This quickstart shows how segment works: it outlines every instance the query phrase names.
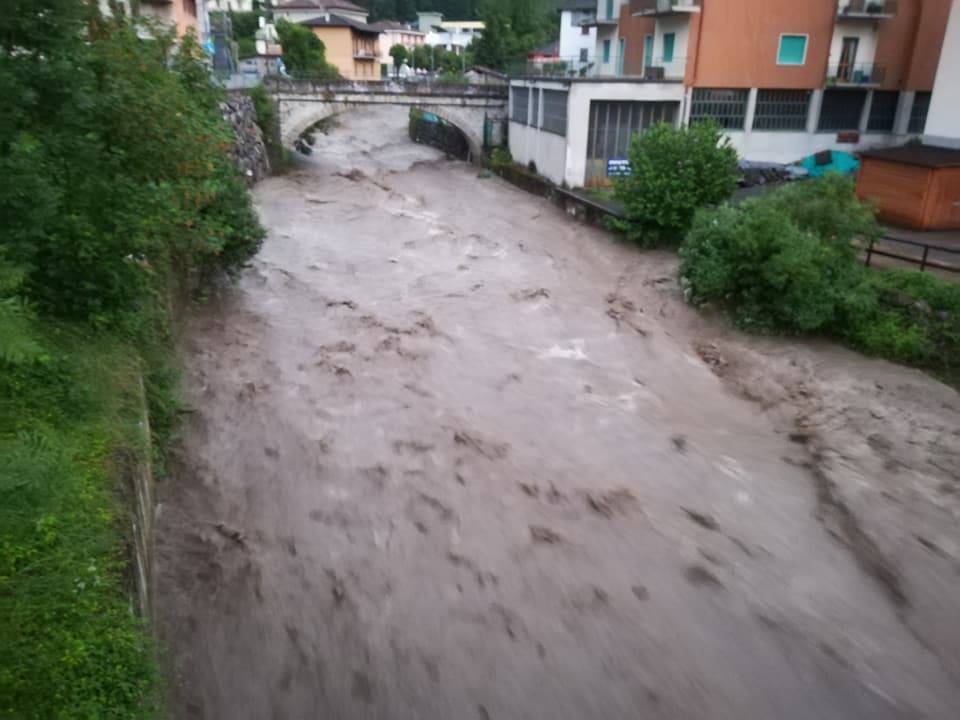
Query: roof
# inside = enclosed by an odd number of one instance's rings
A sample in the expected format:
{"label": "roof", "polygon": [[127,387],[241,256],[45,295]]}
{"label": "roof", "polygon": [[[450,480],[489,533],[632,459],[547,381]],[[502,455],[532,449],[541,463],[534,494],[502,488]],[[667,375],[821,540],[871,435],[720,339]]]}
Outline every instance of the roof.
{"label": "roof", "polygon": [[586,10],[595,10],[597,6],[596,3],[589,0],[563,0],[559,9],[563,11]]}
{"label": "roof", "polygon": [[369,24],[371,27],[381,32],[389,31],[393,30],[416,34],[424,34],[422,31],[415,29],[404,23],[393,21],[385,20]]}
{"label": "roof", "polygon": [[885,161],[931,168],[943,168],[960,167],[960,149],[948,148],[931,145],[914,144],[890,148],[863,151],[860,155],[864,158],[871,158]]}
{"label": "roof", "polygon": [[328,19],[325,17],[318,17],[298,22],[299,24],[309,27],[347,27],[363,33],[375,34],[379,35],[380,31],[369,24],[339,15],[331,14]]}
{"label": "roof", "polygon": [[288,2],[280,3],[273,8],[274,10],[295,9],[312,9],[333,10],[337,9],[367,14],[370,12],[365,8],[345,0],[288,0]]}
{"label": "roof", "polygon": [[534,57],[538,56],[543,57],[557,57],[559,50],[559,43],[554,42],[533,50],[528,53],[528,57]]}

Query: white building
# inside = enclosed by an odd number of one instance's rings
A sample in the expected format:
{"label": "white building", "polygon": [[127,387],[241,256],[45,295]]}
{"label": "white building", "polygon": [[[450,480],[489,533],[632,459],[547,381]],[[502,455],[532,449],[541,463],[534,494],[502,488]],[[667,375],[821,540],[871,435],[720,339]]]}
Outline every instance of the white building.
{"label": "white building", "polygon": [[460,54],[475,40],[479,39],[486,25],[481,21],[444,21],[442,13],[434,12],[418,12],[417,26],[425,35],[425,44],[432,47],[442,47],[449,51],[454,51]]}
{"label": "white building", "polygon": [[363,23],[367,23],[368,13],[366,9],[347,0],[289,0],[285,2],[279,2],[273,9],[274,21],[281,19],[296,23],[321,17],[328,19],[331,14]]}
{"label": "white building", "polygon": [[597,27],[591,24],[591,20],[596,17],[597,4],[595,0],[563,0],[561,7],[561,13],[559,47],[558,53],[561,60],[576,68],[587,66],[594,62],[596,50]]}
{"label": "white building", "polygon": [[934,84],[923,140],[925,144],[947,147],[960,148],[960,3],[955,2],[951,10]]}

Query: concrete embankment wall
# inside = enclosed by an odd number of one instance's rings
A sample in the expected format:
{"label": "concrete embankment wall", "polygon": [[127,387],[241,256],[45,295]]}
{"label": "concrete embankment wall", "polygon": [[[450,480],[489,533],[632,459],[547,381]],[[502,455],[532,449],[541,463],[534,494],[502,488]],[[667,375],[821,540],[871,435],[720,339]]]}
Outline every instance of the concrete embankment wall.
{"label": "concrete embankment wall", "polygon": [[257,122],[257,114],[252,100],[246,94],[232,93],[221,105],[224,117],[235,133],[237,139],[230,153],[250,186],[254,184],[270,174],[271,168],[266,145],[260,128]]}

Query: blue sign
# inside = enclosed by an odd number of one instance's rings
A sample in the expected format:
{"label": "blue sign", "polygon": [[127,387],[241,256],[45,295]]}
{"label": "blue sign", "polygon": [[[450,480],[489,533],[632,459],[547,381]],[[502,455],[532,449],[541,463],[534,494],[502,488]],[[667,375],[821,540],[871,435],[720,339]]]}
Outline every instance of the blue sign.
{"label": "blue sign", "polygon": [[619,177],[628,176],[631,174],[631,170],[629,160],[625,158],[612,158],[607,160],[607,177]]}

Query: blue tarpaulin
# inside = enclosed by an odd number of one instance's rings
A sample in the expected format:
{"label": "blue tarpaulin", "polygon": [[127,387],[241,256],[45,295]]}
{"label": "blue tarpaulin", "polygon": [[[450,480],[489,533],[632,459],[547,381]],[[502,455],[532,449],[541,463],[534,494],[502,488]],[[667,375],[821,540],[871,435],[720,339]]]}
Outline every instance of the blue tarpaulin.
{"label": "blue tarpaulin", "polygon": [[852,154],[840,151],[830,151],[830,162],[822,164],[818,163],[818,157],[824,154],[811,155],[803,159],[799,164],[809,171],[810,177],[821,177],[829,173],[835,173],[843,175],[847,175],[856,172],[860,164],[859,160]]}

